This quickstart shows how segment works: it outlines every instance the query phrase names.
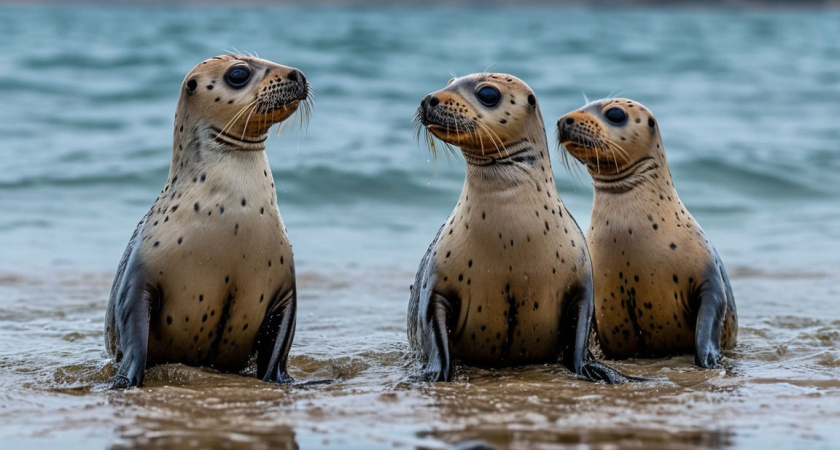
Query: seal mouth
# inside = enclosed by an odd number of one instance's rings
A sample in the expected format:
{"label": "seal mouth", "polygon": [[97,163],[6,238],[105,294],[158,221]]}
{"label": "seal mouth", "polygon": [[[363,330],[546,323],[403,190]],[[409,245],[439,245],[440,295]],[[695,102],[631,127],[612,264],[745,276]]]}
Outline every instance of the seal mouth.
{"label": "seal mouth", "polygon": [[443,140],[445,138],[439,134],[458,135],[465,133],[474,133],[477,127],[474,123],[462,115],[436,109],[425,108],[421,106],[418,110],[417,118],[422,125],[428,130]]}
{"label": "seal mouth", "polygon": [[625,164],[629,158],[629,154],[619,144],[595,135],[589,131],[576,126],[568,126],[557,124],[558,144],[564,149],[563,156],[569,155],[586,165],[591,174],[606,175],[616,175],[624,172],[626,168]]}
{"label": "seal mouth", "polygon": [[257,109],[257,113],[268,115],[281,110],[287,110],[291,108],[297,108],[301,103],[311,98],[311,87],[306,81],[298,82],[285,81],[271,86],[269,89],[262,94]]}

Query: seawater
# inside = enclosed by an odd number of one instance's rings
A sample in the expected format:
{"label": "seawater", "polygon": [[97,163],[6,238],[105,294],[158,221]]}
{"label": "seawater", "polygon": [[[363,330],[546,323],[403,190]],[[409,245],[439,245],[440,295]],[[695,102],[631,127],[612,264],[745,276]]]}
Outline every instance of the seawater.
{"label": "seawater", "polygon": [[[639,445],[663,448],[837,447],[840,436],[831,424],[840,420],[840,151],[840,14],[836,11],[696,11],[457,7],[422,8],[1,6],[0,21],[0,213],[0,433],[6,445],[129,446],[196,445],[338,447],[444,446],[472,439],[510,447]],[[729,267],[741,319],[740,343],[721,372],[694,370],[689,357],[614,363],[628,372],[667,377],[668,382],[610,388],[579,382],[554,365],[495,371],[462,368],[451,385],[421,385],[406,381],[405,308],[413,273],[432,237],[456,203],[463,181],[463,161],[458,155],[434,159],[412,133],[412,117],[423,95],[443,87],[449,78],[488,69],[522,77],[537,94],[551,142],[556,118],[594,98],[625,96],[644,103],[658,118],[676,188]],[[290,370],[299,379],[336,378],[334,385],[304,389],[271,386],[247,378],[173,365],[153,369],[146,388],[125,393],[101,392],[110,370],[102,341],[102,324],[110,280],[129,236],[166,182],[175,106],[182,77],[199,61],[229,51],[247,52],[303,70],[315,90],[315,107],[309,124],[291,123],[268,141],[267,151],[301,280],[300,314]],[[558,148],[551,148],[560,195],[583,228],[588,227],[592,193],[588,174],[577,165],[562,166]]]}

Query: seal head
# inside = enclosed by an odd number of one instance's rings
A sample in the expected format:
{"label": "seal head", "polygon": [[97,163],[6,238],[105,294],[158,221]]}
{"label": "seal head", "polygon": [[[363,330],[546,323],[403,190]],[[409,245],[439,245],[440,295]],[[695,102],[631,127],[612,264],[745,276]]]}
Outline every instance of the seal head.
{"label": "seal head", "polygon": [[436,137],[448,144],[459,147],[466,160],[474,164],[485,164],[533,149],[534,144],[544,140],[544,132],[535,95],[527,85],[516,77],[504,74],[478,74],[450,80],[446,88],[430,94],[423,99],[416,115],[417,121]]}
{"label": "seal head", "polygon": [[279,65],[266,60],[238,55],[222,55],[205,61],[196,66],[183,80],[177,117],[192,118],[195,126],[215,134],[214,138],[222,145],[229,145],[238,150],[263,150],[268,130],[272,125],[285,120],[295,112],[302,102],[308,113],[310,88],[303,73],[294,68]]}
{"label": "seal head", "polygon": [[645,174],[661,167],[668,167],[655,118],[645,107],[631,100],[621,99],[592,102],[581,109],[565,115],[557,122],[558,132],[558,140],[571,155],[585,164],[597,187],[601,189],[620,191],[630,189],[644,179]]}

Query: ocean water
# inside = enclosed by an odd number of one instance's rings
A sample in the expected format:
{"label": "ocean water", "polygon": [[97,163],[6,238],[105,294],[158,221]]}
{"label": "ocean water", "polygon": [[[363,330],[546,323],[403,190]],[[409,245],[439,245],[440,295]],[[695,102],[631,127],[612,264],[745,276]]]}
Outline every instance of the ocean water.
{"label": "ocean water", "polygon": [[[159,447],[219,445],[229,448],[404,447],[442,448],[472,439],[512,448],[767,448],[840,446],[840,316],[840,32],[840,12],[810,10],[775,12],[485,8],[191,7],[0,6],[0,212],[0,447]],[[435,159],[412,134],[412,118],[422,96],[443,86],[450,77],[488,70],[518,75],[536,91],[551,140],[557,118],[596,97],[623,96],[642,102],[657,115],[678,193],[717,248],[732,277],[741,323],[740,341],[721,371],[696,370],[688,357],[613,363],[629,372],[664,377],[668,381],[611,387],[577,381],[560,367],[540,366],[507,370],[460,369],[454,383],[429,385],[407,382],[405,320],[409,284],[426,247],[456,202],[464,179],[461,157]],[[110,281],[129,236],[165,184],[170,158],[173,117],[181,79],[199,61],[229,51],[249,52],[304,71],[315,92],[315,106],[308,127],[288,126],[266,143],[281,211],[292,241],[300,280],[300,310],[290,369],[299,380],[335,378],[332,385],[306,388],[277,387],[239,376],[174,365],[152,368],[146,388],[108,393],[101,389],[110,372],[101,334]],[[588,226],[592,192],[587,173],[578,166],[562,167],[558,148],[551,148],[559,193],[582,227]]]}

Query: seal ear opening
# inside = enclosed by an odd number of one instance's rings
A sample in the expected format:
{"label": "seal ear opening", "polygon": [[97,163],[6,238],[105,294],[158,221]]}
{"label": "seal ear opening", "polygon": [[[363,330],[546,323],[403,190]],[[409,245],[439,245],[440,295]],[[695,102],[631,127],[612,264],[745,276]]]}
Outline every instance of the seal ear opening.
{"label": "seal ear opening", "polygon": [[186,92],[190,94],[194,93],[197,87],[197,81],[194,79],[190,79],[186,84]]}

